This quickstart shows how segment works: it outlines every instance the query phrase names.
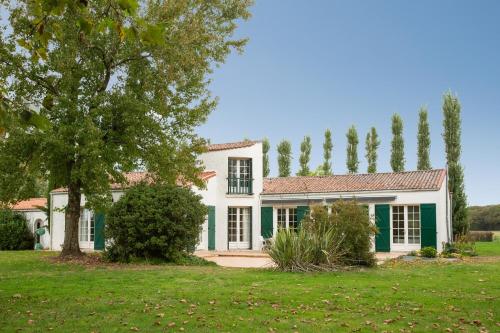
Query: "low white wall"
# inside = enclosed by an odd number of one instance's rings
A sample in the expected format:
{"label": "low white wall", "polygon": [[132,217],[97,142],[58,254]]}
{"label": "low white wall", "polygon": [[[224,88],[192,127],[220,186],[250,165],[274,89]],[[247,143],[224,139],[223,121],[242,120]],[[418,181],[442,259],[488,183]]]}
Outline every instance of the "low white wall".
{"label": "low white wall", "polygon": [[[22,213],[26,218],[29,230],[35,235],[35,223],[39,218],[42,222],[41,225],[42,227],[47,226],[47,216],[45,212],[37,209],[31,210],[17,210],[17,212]],[[44,249],[50,249],[50,234],[47,228],[44,235],[40,236],[40,243]]]}

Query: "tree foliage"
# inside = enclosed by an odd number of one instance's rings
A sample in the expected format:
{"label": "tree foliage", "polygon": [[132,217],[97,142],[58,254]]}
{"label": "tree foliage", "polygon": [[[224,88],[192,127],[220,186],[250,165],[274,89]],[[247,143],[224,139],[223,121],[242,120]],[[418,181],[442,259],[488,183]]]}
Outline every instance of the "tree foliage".
{"label": "tree foliage", "polygon": [[392,135],[393,137],[391,143],[391,160],[390,162],[393,172],[400,172],[405,170],[404,144],[403,131],[403,119],[397,114],[392,115]]}
{"label": "tree foliage", "polygon": [[332,152],[333,148],[332,137],[330,129],[327,129],[324,134],[323,155],[324,163],[323,161],[322,168],[322,175],[330,175],[333,173],[332,168]]}
{"label": "tree foliage", "polygon": [[358,155],[358,145],[359,141],[357,131],[354,125],[349,128],[349,129],[346,135],[347,139],[347,158],[346,163],[347,169],[349,173],[357,173],[359,164]]}
{"label": "tree foliage", "polygon": [[468,219],[470,226],[470,230],[496,230],[500,231],[500,205],[490,205],[486,206],[474,206],[468,207],[467,212]]}
{"label": "tree foliage", "polygon": [[110,245],[106,250],[109,258],[114,261],[128,262],[132,258],[156,258],[172,262],[178,262],[193,252],[199,240],[199,236],[208,210],[201,202],[201,197],[187,188],[165,184],[149,185],[145,183],[141,183],[127,190],[125,194],[112,206],[107,216],[105,236]]}
{"label": "tree foliage", "polygon": [[291,151],[291,145],[290,141],[284,140],[283,140],[278,144],[277,148],[278,156],[278,161],[279,177],[287,177],[291,175],[291,162],[292,158]]}
{"label": "tree foliage", "polygon": [[264,138],[263,141],[262,148],[263,146],[263,175],[264,177],[268,177],[270,173],[269,153],[270,148],[270,144],[268,138]]}
{"label": "tree foliage", "polygon": [[28,228],[28,223],[24,215],[9,209],[0,209],[0,250],[31,250],[34,248],[35,240],[34,236]]}
{"label": "tree foliage", "polygon": [[443,114],[444,118],[443,123],[444,130],[443,135],[445,146],[448,169],[448,183],[449,190],[452,194],[452,217],[453,231],[454,235],[465,235],[469,229],[469,225],[467,217],[467,198],[465,192],[463,168],[460,161],[461,149],[461,107],[458,98],[450,92],[446,92],[443,98]]}
{"label": "tree foliage", "polygon": [[[197,154],[203,151],[206,142],[194,134],[194,128],[204,122],[216,105],[216,100],[210,95],[208,75],[214,66],[221,64],[233,49],[240,51],[247,40],[233,38],[237,20],[249,18],[249,0],[136,1],[130,0],[63,1],[22,0],[8,1],[9,29],[0,29],[0,98],[16,116],[9,120],[5,138],[0,144],[0,201],[9,202],[25,197],[25,190],[34,178],[45,178],[58,185],[67,187],[69,200],[66,212],[66,230],[63,254],[79,254],[77,229],[80,212],[80,199],[83,192],[91,208],[110,203],[110,182],[124,182],[123,172],[138,169],[147,169],[159,180],[173,184],[179,176],[188,181],[199,182],[197,176],[201,167],[195,163]],[[40,118],[36,127],[19,120],[34,115]]]}
{"label": "tree foliage", "polygon": [[430,133],[428,119],[428,112],[426,108],[421,108],[419,112],[418,134],[417,138],[418,142],[418,155],[417,170],[427,170],[431,169],[430,156],[430,146],[431,142],[430,137]]}
{"label": "tree foliage", "polygon": [[309,136],[305,136],[301,144],[300,148],[301,152],[299,160],[300,164],[300,169],[298,173],[296,174],[299,176],[307,176],[311,174],[311,171],[309,167],[310,158],[312,146],[311,142],[311,138]]}
{"label": "tree foliage", "polygon": [[367,134],[365,142],[365,146],[366,152],[365,156],[367,160],[368,165],[367,170],[368,173],[377,173],[377,156],[378,158],[377,150],[380,144],[380,140],[378,139],[378,135],[375,127],[372,127]]}

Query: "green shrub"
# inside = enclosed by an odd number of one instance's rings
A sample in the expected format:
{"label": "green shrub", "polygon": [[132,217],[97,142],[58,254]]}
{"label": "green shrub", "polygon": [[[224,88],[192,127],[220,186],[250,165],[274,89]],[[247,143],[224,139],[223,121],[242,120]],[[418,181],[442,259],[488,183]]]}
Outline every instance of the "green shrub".
{"label": "green shrub", "polygon": [[376,263],[374,254],[371,250],[371,237],[374,233],[375,229],[370,222],[365,209],[354,201],[339,201],[332,206],[332,213],[328,214],[327,207],[317,206],[312,207],[310,215],[306,215],[302,222],[301,228],[296,232],[288,230],[279,230],[275,238],[267,251],[280,270],[293,271],[335,270],[343,266],[362,265],[372,266]]}
{"label": "green shrub", "polygon": [[420,250],[420,255],[425,258],[436,258],[437,256],[437,250],[433,247],[425,247]]}
{"label": "green shrub", "polygon": [[106,254],[109,260],[114,261],[128,262],[134,258],[144,258],[149,260],[158,259],[170,262],[183,262],[194,250],[199,240],[199,235],[207,213],[207,207],[201,203],[201,197],[195,194],[189,189],[172,185],[160,184],[150,185],[142,183],[127,190],[125,194],[113,205],[107,216],[105,236],[109,244],[106,249]]}
{"label": "green shrub", "polygon": [[340,248],[341,236],[331,229],[323,233],[313,233],[307,232],[303,227],[299,231],[295,231],[288,229],[279,229],[274,240],[272,240],[267,252],[276,264],[278,269],[282,271],[311,271],[334,270],[340,268],[342,254]]}
{"label": "green shrub", "polygon": [[469,231],[469,232],[466,237],[468,242],[475,242],[479,241],[486,242],[492,242],[494,238],[494,233],[491,231]]}
{"label": "green shrub", "polygon": [[464,256],[476,256],[478,255],[476,249],[475,243],[468,240],[467,236],[460,236],[462,237],[458,237],[453,246],[457,249],[458,253]]}
{"label": "green shrub", "polygon": [[29,230],[26,218],[21,214],[8,209],[0,210],[0,250],[33,250],[35,240],[33,235]]}

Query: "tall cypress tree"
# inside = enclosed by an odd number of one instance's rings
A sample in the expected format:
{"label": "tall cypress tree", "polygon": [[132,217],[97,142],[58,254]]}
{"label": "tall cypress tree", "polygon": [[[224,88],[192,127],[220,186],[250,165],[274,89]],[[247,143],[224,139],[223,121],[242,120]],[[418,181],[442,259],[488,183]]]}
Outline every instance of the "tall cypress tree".
{"label": "tall cypress tree", "polygon": [[357,148],[359,143],[358,136],[355,126],[353,124],[349,129],[346,135],[347,139],[347,159],[346,163],[349,173],[358,173],[358,165],[359,165]]}
{"label": "tall cypress tree", "polygon": [[290,142],[286,140],[282,140],[278,145],[277,147],[278,157],[279,177],[286,177],[290,176],[291,172],[291,161],[292,157],[291,152],[291,144]]}
{"label": "tall cypress tree", "polygon": [[311,139],[309,136],[305,136],[302,142],[300,147],[301,153],[299,161],[300,163],[300,169],[298,173],[296,174],[299,176],[306,176],[310,174],[310,170],[309,166],[311,150],[312,148]]}
{"label": "tall cypress tree", "polygon": [[380,140],[378,139],[378,135],[375,127],[372,127],[370,131],[367,134],[365,143],[366,145],[365,150],[366,148],[366,154],[365,156],[367,160],[368,165],[367,170],[368,173],[377,173],[377,150],[380,144]]}
{"label": "tall cypress tree", "polygon": [[430,156],[430,143],[431,145],[430,137],[430,133],[428,119],[428,113],[426,108],[422,107],[419,112],[418,137],[417,135],[418,143],[418,155],[417,170],[427,170],[431,169]]}
{"label": "tall cypress tree", "polygon": [[270,144],[268,138],[264,138],[262,143],[263,153],[263,175],[264,177],[268,177],[270,172],[269,155],[268,155],[270,148]]}
{"label": "tall cypress tree", "polygon": [[392,132],[393,136],[391,144],[391,161],[390,161],[393,172],[399,172],[404,171],[405,167],[404,149],[403,128],[403,123],[402,118],[397,114],[392,115]]}
{"label": "tall cypress tree", "polygon": [[467,217],[467,198],[465,193],[463,168],[460,161],[461,149],[461,107],[458,98],[450,92],[444,94],[443,103],[443,112],[444,118],[443,123],[444,131],[443,136],[445,143],[446,155],[448,167],[448,183],[449,190],[452,194],[452,223],[454,235],[463,235],[467,233],[469,229],[469,223]]}
{"label": "tall cypress tree", "polygon": [[333,173],[332,170],[332,154],[333,146],[331,133],[330,129],[325,130],[324,138],[324,142],[323,146],[324,154],[324,161],[322,165],[322,171],[323,175],[330,175]]}

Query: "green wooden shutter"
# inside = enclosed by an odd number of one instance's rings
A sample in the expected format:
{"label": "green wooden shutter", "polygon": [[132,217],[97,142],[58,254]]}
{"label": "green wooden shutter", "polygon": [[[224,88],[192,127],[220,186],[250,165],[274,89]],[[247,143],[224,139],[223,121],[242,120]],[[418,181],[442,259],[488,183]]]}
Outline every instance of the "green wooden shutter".
{"label": "green wooden shutter", "polygon": [[273,237],[273,207],[261,207],[261,233],[262,237],[266,238],[270,238]]}
{"label": "green wooden shutter", "polygon": [[421,247],[432,247],[437,248],[436,223],[436,204],[420,204],[421,229]]}
{"label": "green wooden shutter", "polygon": [[105,215],[102,213],[95,213],[94,222],[94,250],[104,250],[105,246],[104,228],[105,226]]}
{"label": "green wooden shutter", "polygon": [[390,206],[387,204],[380,205],[375,205],[375,211],[376,225],[378,229],[378,232],[375,237],[375,248],[377,252],[390,252]]}
{"label": "green wooden shutter", "polygon": [[298,228],[300,228],[301,222],[306,215],[307,213],[308,215],[309,207],[307,206],[298,206],[297,209],[296,214],[297,212],[297,222]]}
{"label": "green wooden shutter", "polygon": [[208,250],[215,250],[215,206],[208,206]]}

